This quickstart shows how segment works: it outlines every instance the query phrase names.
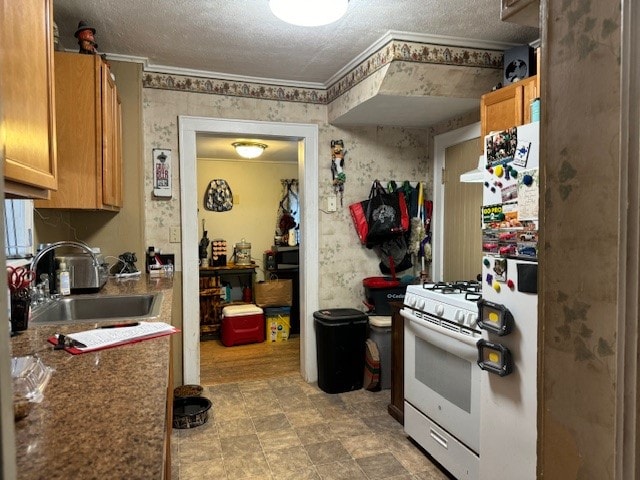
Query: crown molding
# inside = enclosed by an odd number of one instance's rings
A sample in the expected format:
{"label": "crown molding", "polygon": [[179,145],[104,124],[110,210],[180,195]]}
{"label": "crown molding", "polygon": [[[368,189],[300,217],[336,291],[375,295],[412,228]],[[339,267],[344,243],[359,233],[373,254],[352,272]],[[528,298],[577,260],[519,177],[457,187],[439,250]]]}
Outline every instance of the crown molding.
{"label": "crown molding", "polygon": [[481,41],[467,38],[438,35],[421,34],[401,31],[389,30],[369,47],[343,67],[325,82],[325,88],[328,88],[336,83],[355,68],[389,43],[395,41],[401,42],[405,41],[407,42],[456,47],[502,51],[509,48],[520,45],[512,43],[488,41]]}
{"label": "crown molding", "polygon": [[246,82],[267,85],[309,89],[326,90],[390,42],[399,41],[456,47],[461,47],[501,51],[519,45],[512,43],[473,40],[469,38],[421,34],[402,31],[389,30],[369,47],[339,70],[325,82],[301,82],[272,78],[244,76],[219,72],[184,68],[150,63],[148,58],[144,57],[106,53],[107,58],[116,61],[139,63],[143,65],[143,71],[162,74],[204,78],[212,78],[232,82]]}
{"label": "crown molding", "polygon": [[315,89],[326,90],[325,83],[307,82],[297,82],[288,80],[269,78],[245,76],[218,72],[190,69],[160,65],[153,65],[149,64],[144,68],[145,72],[149,72],[165,74],[205,78],[214,78],[218,80],[223,80],[231,82],[252,83],[266,85],[289,87],[308,89]]}

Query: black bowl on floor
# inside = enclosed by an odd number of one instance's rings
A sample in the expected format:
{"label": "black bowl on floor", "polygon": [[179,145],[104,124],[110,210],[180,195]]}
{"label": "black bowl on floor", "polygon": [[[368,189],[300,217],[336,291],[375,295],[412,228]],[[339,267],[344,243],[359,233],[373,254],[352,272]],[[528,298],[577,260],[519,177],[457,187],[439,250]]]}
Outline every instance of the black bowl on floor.
{"label": "black bowl on floor", "polygon": [[173,428],[186,429],[200,426],[207,422],[208,418],[208,413],[212,405],[211,401],[205,397],[198,396],[175,398],[173,408]]}

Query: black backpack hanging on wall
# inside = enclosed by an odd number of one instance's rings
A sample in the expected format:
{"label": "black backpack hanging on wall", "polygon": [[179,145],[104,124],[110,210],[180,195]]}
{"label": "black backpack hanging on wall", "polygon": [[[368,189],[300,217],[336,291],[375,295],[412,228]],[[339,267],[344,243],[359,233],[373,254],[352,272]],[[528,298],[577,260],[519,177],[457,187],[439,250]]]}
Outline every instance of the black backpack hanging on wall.
{"label": "black backpack hanging on wall", "polygon": [[205,193],[204,206],[206,210],[217,212],[223,212],[231,210],[233,206],[233,196],[229,184],[223,179],[213,179],[210,183]]}
{"label": "black backpack hanging on wall", "polygon": [[356,230],[361,241],[368,248],[381,244],[408,231],[409,225],[408,211],[404,195],[401,191],[387,192],[377,179],[372,185],[368,199],[349,206]]}

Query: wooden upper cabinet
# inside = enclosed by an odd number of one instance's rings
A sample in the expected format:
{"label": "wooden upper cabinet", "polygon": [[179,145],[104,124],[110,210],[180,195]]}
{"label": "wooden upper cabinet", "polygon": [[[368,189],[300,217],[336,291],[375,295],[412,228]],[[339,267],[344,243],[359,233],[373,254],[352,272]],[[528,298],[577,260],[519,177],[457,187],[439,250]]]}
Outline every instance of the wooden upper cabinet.
{"label": "wooden upper cabinet", "polygon": [[111,76],[109,67],[100,56],[56,51],[54,61],[56,77],[55,87],[56,103],[57,150],[59,185],[58,191],[51,193],[49,200],[36,202],[36,208],[82,209],[118,211],[122,205],[122,159],[121,136],[121,108],[116,86]]}
{"label": "wooden upper cabinet", "polygon": [[486,94],[481,97],[481,138],[493,131],[500,131],[515,126],[530,123],[530,105],[532,100],[538,97],[538,76],[536,75],[522,80],[516,83]]}
{"label": "wooden upper cabinet", "polygon": [[103,128],[102,135],[102,154],[103,158],[102,181],[103,203],[115,207],[122,207],[122,155],[121,140],[122,136],[121,129],[121,102],[114,82],[108,69],[104,68],[102,72],[102,88],[103,94],[102,125],[110,128]]}
{"label": "wooden upper cabinet", "polygon": [[48,192],[57,188],[56,168],[55,103],[53,91],[54,80],[53,59],[52,7],[50,0],[1,0],[2,27],[0,31],[0,43],[1,47],[0,68],[2,75],[0,82],[0,98],[2,102],[2,126],[6,132],[5,169],[5,190],[8,195],[29,198],[47,198]]}

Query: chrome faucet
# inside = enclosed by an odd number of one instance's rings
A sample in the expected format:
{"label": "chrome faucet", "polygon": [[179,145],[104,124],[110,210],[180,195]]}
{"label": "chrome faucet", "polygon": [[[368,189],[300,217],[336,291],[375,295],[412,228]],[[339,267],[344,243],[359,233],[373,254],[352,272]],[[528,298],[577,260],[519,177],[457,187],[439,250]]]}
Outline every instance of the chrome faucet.
{"label": "chrome faucet", "polygon": [[[38,284],[35,278],[31,287],[32,296],[31,305],[34,309],[47,305],[60,298],[60,294],[49,294],[49,284],[50,280],[46,274],[41,275],[42,282]],[[98,267],[100,263],[92,249],[87,245],[81,242],[71,241],[60,241],[48,245],[38,252],[34,257],[30,265],[30,269],[34,272],[34,278],[37,270],[37,265],[41,258],[47,253],[60,247],[74,247],[86,251],[92,258],[94,266]]]}
{"label": "chrome faucet", "polygon": [[30,265],[31,270],[34,272],[36,271],[37,265],[41,258],[47,253],[60,247],[75,247],[81,249],[85,251],[92,257],[94,266],[99,268],[100,264],[98,259],[92,249],[86,244],[81,242],[71,241],[59,241],[48,245],[37,253],[34,257]]}

